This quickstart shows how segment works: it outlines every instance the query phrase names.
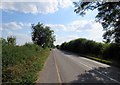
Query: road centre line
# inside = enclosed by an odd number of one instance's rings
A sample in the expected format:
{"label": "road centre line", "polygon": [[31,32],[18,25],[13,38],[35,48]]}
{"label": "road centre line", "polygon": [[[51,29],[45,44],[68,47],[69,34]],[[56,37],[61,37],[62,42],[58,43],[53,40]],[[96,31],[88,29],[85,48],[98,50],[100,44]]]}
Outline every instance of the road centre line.
{"label": "road centre line", "polygon": [[55,60],[55,65],[58,76],[59,83],[63,83],[62,82],[59,71],[58,66],[56,62],[56,59],[54,54],[53,52],[54,62]]}

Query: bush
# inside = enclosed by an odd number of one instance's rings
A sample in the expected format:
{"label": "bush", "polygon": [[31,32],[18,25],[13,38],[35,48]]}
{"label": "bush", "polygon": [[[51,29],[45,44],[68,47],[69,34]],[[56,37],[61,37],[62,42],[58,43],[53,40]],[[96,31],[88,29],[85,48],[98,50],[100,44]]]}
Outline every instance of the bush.
{"label": "bush", "polygon": [[116,61],[120,61],[120,45],[113,43],[111,44],[107,44],[104,46],[102,56],[106,59],[112,59]]}
{"label": "bush", "polygon": [[74,52],[81,54],[91,54],[98,55],[102,52],[101,51],[103,45],[100,43],[94,42],[96,41],[89,40],[82,38],[78,38],[80,39],[73,40],[67,43],[68,42],[63,43],[60,47],[62,50],[66,50]]}
{"label": "bush", "polygon": [[37,76],[37,72],[41,70],[43,66],[43,64],[49,53],[49,49],[48,48],[44,49],[38,46],[39,45],[31,44],[26,44],[22,46],[13,46],[5,45],[7,46],[2,46],[2,82],[5,83],[5,82],[12,83],[17,83],[15,82],[24,83],[32,83],[36,80]]}
{"label": "bush", "polygon": [[82,38],[78,38],[80,39],[76,39],[69,42],[64,42],[60,47],[61,50],[65,50],[73,52],[80,54],[87,55],[91,55],[95,57],[100,57],[104,59],[111,60],[119,62],[120,60],[120,45],[118,44],[112,43],[110,44],[100,43],[90,40],[89,40]]}

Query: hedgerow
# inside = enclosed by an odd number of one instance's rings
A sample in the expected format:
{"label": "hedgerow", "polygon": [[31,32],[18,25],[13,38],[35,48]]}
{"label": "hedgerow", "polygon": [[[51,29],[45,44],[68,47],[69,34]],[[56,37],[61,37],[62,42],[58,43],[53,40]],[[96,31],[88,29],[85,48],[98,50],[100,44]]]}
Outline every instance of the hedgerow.
{"label": "hedgerow", "polygon": [[117,63],[120,61],[120,46],[119,44],[111,43],[109,44],[96,42],[92,40],[88,40],[83,38],[78,38],[80,39],[77,39],[67,42],[62,43],[60,47],[61,50],[65,50],[77,53],[78,54],[87,55],[91,55],[97,58],[103,58],[101,59],[111,60]]}

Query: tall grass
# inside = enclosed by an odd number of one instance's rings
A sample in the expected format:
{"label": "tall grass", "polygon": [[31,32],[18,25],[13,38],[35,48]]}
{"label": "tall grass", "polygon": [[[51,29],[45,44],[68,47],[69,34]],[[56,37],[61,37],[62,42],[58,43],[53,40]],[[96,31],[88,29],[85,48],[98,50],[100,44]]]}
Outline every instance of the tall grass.
{"label": "tall grass", "polygon": [[5,83],[33,83],[37,78],[37,74],[42,68],[46,59],[49,54],[50,51],[49,48],[46,48],[44,49],[36,45],[32,44],[27,44],[23,46],[2,46],[2,82]]}

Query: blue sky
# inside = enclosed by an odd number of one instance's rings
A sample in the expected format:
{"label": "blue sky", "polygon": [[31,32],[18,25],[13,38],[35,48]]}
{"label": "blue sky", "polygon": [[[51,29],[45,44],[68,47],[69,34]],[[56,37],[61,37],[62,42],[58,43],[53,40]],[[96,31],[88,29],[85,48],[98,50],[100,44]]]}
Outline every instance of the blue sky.
{"label": "blue sky", "polygon": [[80,16],[77,14],[75,14],[74,9],[75,9],[72,3],[73,0],[49,0],[43,1],[45,0],[39,0],[39,2],[3,2],[1,8],[0,6],[0,10],[2,14],[2,21],[2,28],[0,28],[0,30],[2,33],[2,37],[6,38],[11,35],[16,36],[18,45],[22,45],[27,42],[32,42],[31,37],[31,24],[36,24],[39,22],[51,27],[52,30],[54,30],[56,36],[56,40],[55,45],[58,44],[60,44],[66,41],[69,41],[73,39],[80,38],[85,38],[101,42],[102,40],[102,33],[103,35],[102,27],[100,24],[95,22],[95,15],[97,14],[97,10],[93,11],[88,11],[86,15],[84,17]]}

